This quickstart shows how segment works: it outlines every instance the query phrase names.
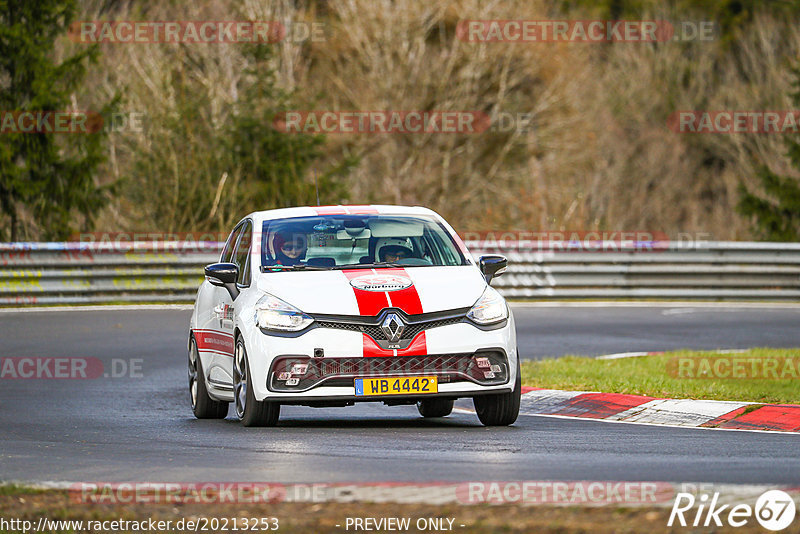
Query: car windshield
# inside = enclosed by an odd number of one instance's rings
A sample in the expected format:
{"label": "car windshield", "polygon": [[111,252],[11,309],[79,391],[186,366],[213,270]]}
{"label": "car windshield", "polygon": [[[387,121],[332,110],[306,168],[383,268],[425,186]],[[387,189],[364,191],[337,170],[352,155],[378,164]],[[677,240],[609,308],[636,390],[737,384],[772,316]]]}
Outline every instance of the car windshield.
{"label": "car windshield", "polygon": [[468,262],[453,238],[443,225],[432,218],[424,216],[371,215],[330,215],[268,220],[264,222],[262,230],[261,263],[263,272],[290,270],[308,270],[354,268],[379,268],[399,265],[404,267],[447,266],[464,265]]}

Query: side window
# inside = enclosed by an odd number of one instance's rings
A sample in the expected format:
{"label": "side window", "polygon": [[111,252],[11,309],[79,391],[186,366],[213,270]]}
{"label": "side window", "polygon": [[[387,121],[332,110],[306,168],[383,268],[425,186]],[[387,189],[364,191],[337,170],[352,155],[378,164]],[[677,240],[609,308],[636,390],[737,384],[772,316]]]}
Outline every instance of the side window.
{"label": "side window", "polygon": [[249,285],[250,281],[249,270],[249,261],[248,263],[251,242],[252,238],[252,222],[246,221],[242,226],[242,231],[236,249],[234,262],[239,268],[239,278],[236,282],[241,285]]}
{"label": "side window", "polygon": [[239,225],[233,230],[228,239],[223,249],[220,259],[220,263],[228,263],[232,262],[234,249],[238,238],[244,225]]}

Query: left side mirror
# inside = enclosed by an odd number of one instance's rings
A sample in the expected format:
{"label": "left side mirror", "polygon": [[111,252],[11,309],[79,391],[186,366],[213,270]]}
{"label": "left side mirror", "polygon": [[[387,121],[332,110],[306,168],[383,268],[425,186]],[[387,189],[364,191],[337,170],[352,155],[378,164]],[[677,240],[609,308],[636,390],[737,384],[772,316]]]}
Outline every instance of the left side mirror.
{"label": "left side mirror", "polygon": [[212,285],[224,287],[228,290],[233,300],[238,296],[239,292],[236,282],[238,278],[239,271],[237,265],[232,263],[214,263],[206,266],[204,270],[205,276]]}
{"label": "left side mirror", "polygon": [[479,267],[485,278],[487,283],[490,283],[493,278],[502,274],[506,271],[508,263],[507,257],[500,255],[485,255],[480,257],[479,262]]}

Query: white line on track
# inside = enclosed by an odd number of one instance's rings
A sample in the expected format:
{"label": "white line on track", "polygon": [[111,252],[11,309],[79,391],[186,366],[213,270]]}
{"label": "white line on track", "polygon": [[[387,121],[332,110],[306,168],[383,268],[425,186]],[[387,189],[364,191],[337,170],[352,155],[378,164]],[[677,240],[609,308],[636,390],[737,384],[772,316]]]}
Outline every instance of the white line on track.
{"label": "white line on track", "polygon": [[655,354],[652,352],[620,352],[622,353],[617,353],[598,356],[595,358],[598,360],[613,360],[627,358],[641,357]]}
{"label": "white line on track", "polygon": [[[649,352],[625,352],[603,355],[594,358],[598,360],[614,360],[618,359],[640,357],[654,355],[662,355],[664,351],[651,351]],[[718,349],[706,351],[698,350],[696,352],[712,352],[720,354],[735,354],[747,352],[750,349]]]}

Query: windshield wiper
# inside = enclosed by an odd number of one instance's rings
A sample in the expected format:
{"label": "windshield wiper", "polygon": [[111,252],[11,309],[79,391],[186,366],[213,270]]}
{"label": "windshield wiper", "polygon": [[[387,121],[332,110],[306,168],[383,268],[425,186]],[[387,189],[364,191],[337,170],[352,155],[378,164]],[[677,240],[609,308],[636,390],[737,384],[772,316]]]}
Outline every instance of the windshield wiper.
{"label": "windshield wiper", "polygon": [[283,265],[277,264],[275,265],[262,265],[260,269],[262,273],[280,270],[280,271],[287,270],[312,270],[316,271],[327,270],[332,270],[328,267],[317,266],[304,264],[288,265]]}

